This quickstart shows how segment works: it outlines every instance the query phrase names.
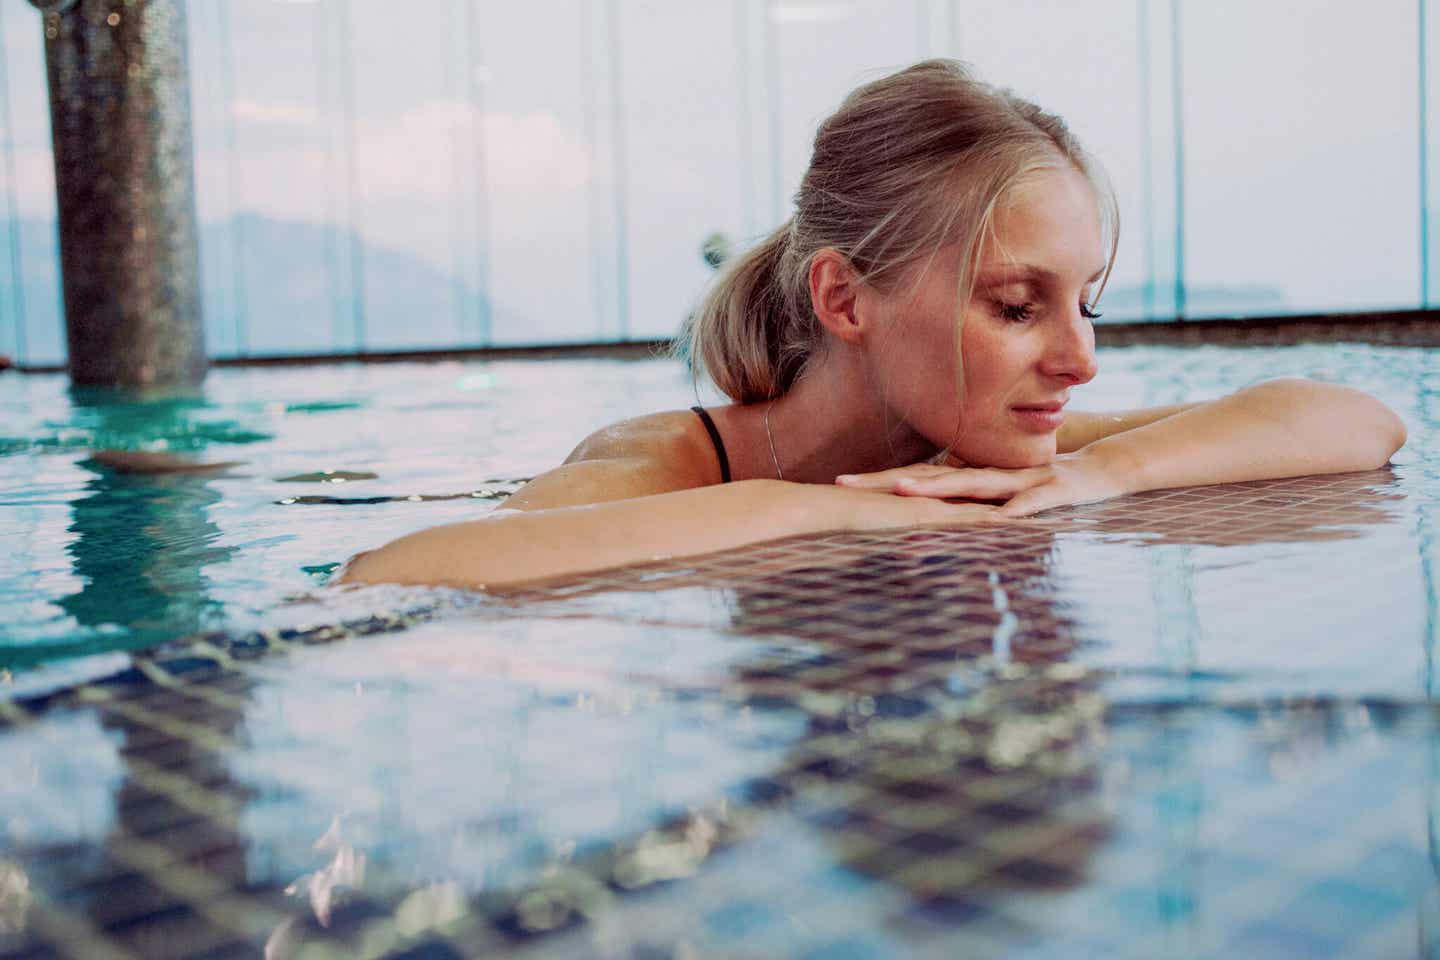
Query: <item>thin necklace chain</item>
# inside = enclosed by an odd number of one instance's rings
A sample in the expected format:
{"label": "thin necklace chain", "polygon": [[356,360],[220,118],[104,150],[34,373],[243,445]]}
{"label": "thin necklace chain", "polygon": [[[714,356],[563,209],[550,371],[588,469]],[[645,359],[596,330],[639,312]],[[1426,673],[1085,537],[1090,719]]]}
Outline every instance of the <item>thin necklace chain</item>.
{"label": "thin necklace chain", "polygon": [[784,477],[776,453],[770,422],[770,414],[776,400],[772,400],[767,407],[763,418],[763,422],[772,459],[772,462],[775,467],[777,474],[777,478],[783,481]]}

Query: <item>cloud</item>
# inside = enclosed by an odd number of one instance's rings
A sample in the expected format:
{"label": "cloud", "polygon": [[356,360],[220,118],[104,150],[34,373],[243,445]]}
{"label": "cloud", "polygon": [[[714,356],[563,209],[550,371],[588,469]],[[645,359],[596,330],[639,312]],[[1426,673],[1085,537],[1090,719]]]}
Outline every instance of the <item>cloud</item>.
{"label": "cloud", "polygon": [[390,120],[363,120],[357,133],[356,156],[361,187],[367,195],[409,195],[448,196],[454,192],[457,161],[461,178],[481,175],[467,168],[474,153],[472,137],[478,126],[485,166],[484,175],[491,189],[518,190],[572,190],[587,184],[592,174],[592,152],[574,131],[563,126],[554,114],[543,112],[520,114],[478,111],[466,101],[441,99],[426,101]]}
{"label": "cloud", "polygon": [[[536,199],[571,193],[587,187],[595,173],[592,151],[578,133],[549,112],[510,113],[478,110],[466,101],[436,98],[389,117],[360,117],[356,132],[354,160],[359,193],[367,204],[410,200],[428,203],[459,203],[483,181],[490,192]],[[233,115],[262,124],[283,126],[288,133],[268,136],[258,127],[240,133],[238,154],[234,159],[220,142],[205,143],[195,154],[200,207],[207,217],[224,217],[241,208],[289,220],[318,220],[343,215],[344,180],[350,163],[343,153],[330,154],[325,145],[331,138],[342,151],[338,117],[329,117],[330,130],[321,126],[310,109],[302,104],[233,100]],[[292,132],[309,125],[314,135],[296,143]],[[475,170],[477,128],[484,170]],[[239,196],[229,196],[233,161]]]}
{"label": "cloud", "polygon": [[317,122],[317,112],[312,106],[301,103],[277,101],[265,102],[244,98],[236,98],[230,102],[230,113],[237,119],[264,124],[291,127],[309,127]]}

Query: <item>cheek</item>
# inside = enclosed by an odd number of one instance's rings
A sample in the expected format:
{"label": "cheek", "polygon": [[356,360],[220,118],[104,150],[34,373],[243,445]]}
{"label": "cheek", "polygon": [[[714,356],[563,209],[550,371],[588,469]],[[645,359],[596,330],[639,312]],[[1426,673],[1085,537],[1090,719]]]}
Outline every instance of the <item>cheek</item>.
{"label": "cheek", "polygon": [[965,398],[968,404],[983,407],[999,399],[999,394],[1004,393],[1013,382],[1014,378],[1009,368],[1014,347],[1007,338],[979,325],[967,323],[963,344]]}

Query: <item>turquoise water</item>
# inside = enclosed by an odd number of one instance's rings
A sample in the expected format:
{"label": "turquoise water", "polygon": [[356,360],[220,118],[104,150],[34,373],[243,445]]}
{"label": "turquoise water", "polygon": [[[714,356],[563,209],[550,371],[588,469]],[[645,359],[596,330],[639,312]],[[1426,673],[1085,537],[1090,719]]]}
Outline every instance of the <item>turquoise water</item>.
{"label": "turquoise water", "polygon": [[[277,607],[314,589],[347,556],[416,528],[480,516],[519,481],[557,463],[589,429],[638,411],[681,405],[694,395],[684,373],[671,363],[579,361],[371,366],[211,371],[202,400],[138,402],[97,395],[72,396],[62,376],[0,376],[0,525],[7,548],[0,555],[0,668],[12,669],[67,656],[145,647],[169,639],[215,628],[243,629],[275,620]],[[113,472],[91,457],[100,448],[174,453],[241,464],[219,475],[148,476]]]}
{"label": "turquoise water", "polygon": [[[0,686],[0,907],[0,955],[266,956],[1185,957],[1440,956],[1440,715],[1437,711],[1436,365],[1427,351],[1338,345],[1289,349],[1109,349],[1082,405],[1099,410],[1212,396],[1266,377],[1305,374],[1372,390],[1406,416],[1412,437],[1391,468],[1347,476],[1161,492],[1059,511],[1048,524],[826,536],[617,572],[498,597],[439,590],[318,590],[348,553],[421,526],[484,514],[520,479],[553,464],[594,425],[693,399],[685,374],[669,362],[554,361],[215,372],[203,403],[126,405],[69,398],[60,379],[0,379],[6,429],[0,473],[7,550],[0,561],[8,681]],[[147,478],[113,474],[90,455],[100,444],[244,461],[226,475]],[[290,644],[277,628],[366,621],[402,626],[365,635],[317,630]],[[134,658],[120,651],[212,630],[227,635]]]}
{"label": "turquoise water", "polygon": [[[209,630],[242,631],[284,621],[287,603],[313,593],[347,556],[417,528],[481,516],[522,480],[554,465],[590,430],[619,418],[694,403],[695,391],[685,371],[672,361],[579,359],[214,370],[201,399],[140,402],[99,394],[71,395],[62,376],[0,376],[0,525],[7,547],[0,560],[0,667],[14,670],[74,656],[140,648]],[[1337,345],[1277,349],[1205,348],[1127,348],[1101,351],[1101,376],[1077,395],[1077,407],[1105,409],[1210,397],[1270,376],[1299,375],[1349,383],[1375,393],[1402,413],[1411,427],[1411,442],[1395,460],[1400,470],[1428,477],[1425,461],[1433,452],[1440,372],[1431,354],[1421,349]],[[91,456],[101,448],[175,453],[240,464],[218,475],[151,476],[116,473]]]}

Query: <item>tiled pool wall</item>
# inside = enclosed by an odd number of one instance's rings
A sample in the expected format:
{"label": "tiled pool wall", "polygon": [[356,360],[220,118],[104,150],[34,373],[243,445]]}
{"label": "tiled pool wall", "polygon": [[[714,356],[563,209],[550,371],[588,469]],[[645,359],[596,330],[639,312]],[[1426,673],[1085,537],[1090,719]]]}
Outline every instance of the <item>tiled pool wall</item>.
{"label": "tiled pool wall", "polygon": [[[1434,832],[1440,824],[1440,718],[1420,676],[1378,672],[1350,685],[1304,652],[1359,632],[1336,617],[1348,609],[1386,657],[1425,643],[1381,594],[1316,591],[1282,607],[1197,596],[1172,623],[1148,623],[1123,554],[1233,558],[1284,597],[1309,578],[1316,552],[1341,550],[1353,566],[1388,548],[1352,531],[1356,505],[1383,505],[1395,478],[1380,473],[1160,493],[1078,509],[1021,528],[836,535],[565,581],[350,632],[325,626],[184,644],[139,659],[129,674],[8,707],[3,744],[12,769],[32,772],[9,790],[6,863],[16,886],[10,944],[85,955],[101,946],[149,957],[269,949],[283,956],[319,946],[345,953],[776,956],[1045,955],[1432,955],[1438,943]],[[1274,646],[1253,665],[1223,655],[1225,640]]]}

